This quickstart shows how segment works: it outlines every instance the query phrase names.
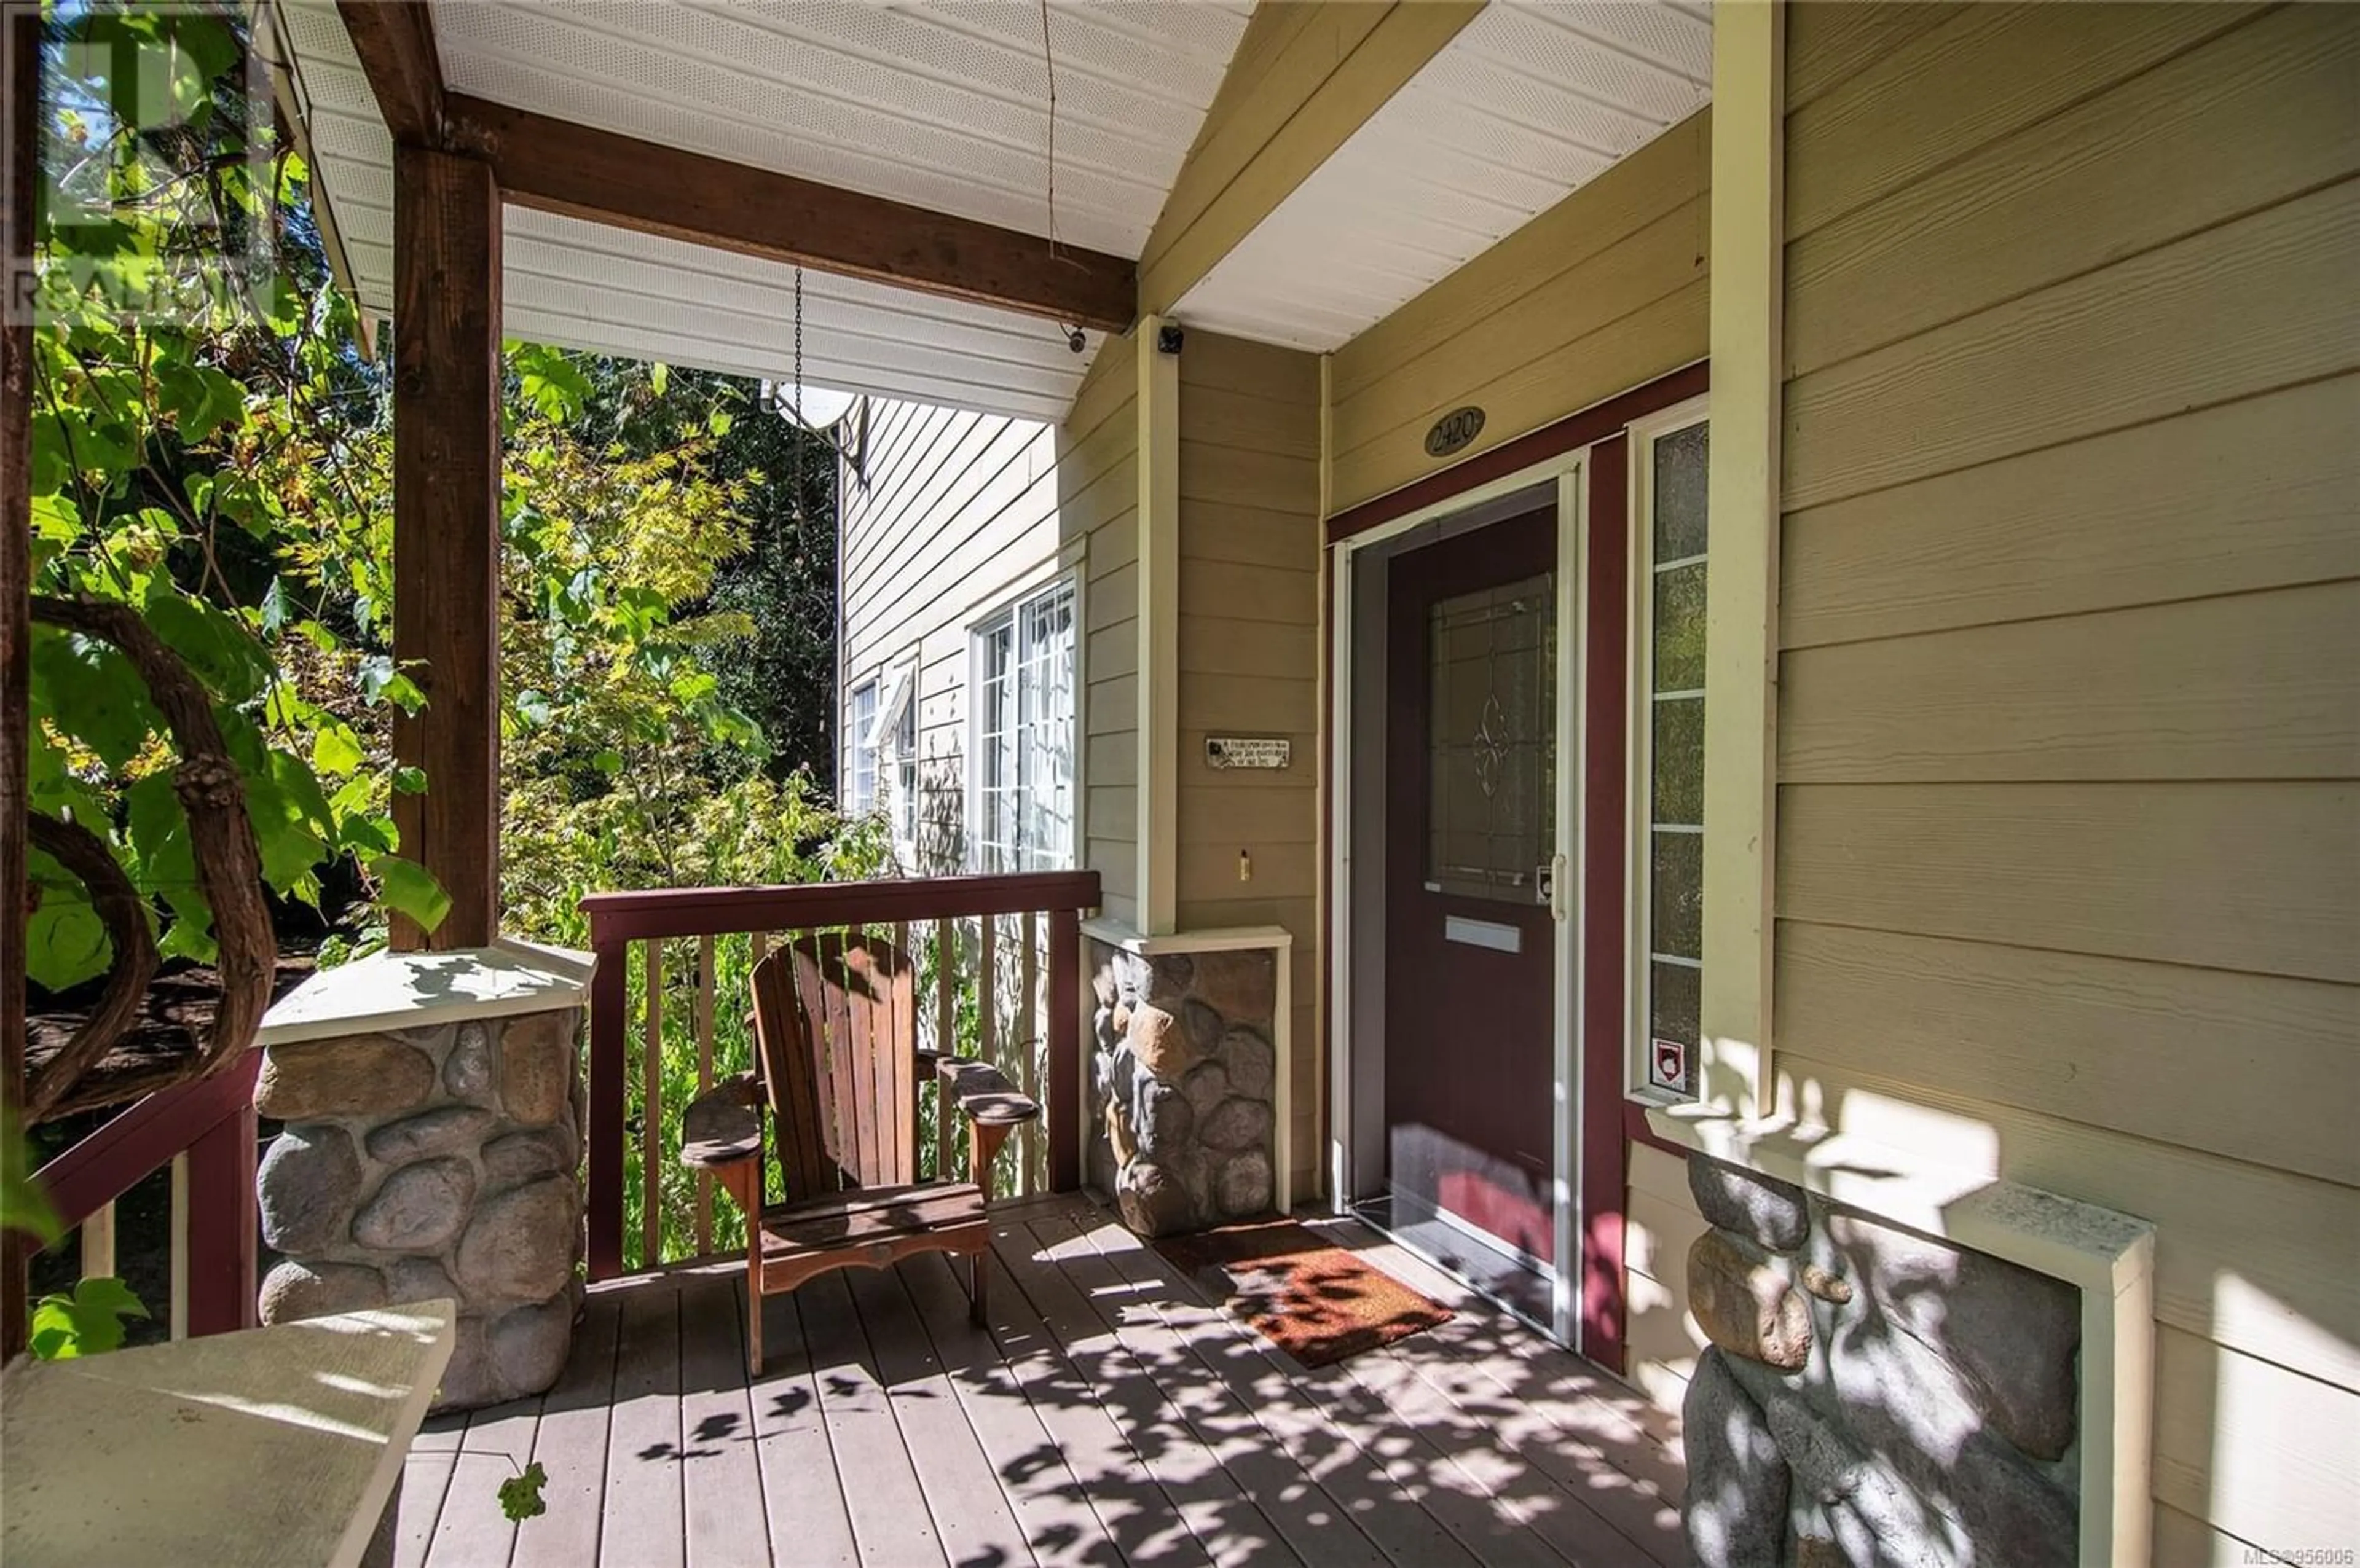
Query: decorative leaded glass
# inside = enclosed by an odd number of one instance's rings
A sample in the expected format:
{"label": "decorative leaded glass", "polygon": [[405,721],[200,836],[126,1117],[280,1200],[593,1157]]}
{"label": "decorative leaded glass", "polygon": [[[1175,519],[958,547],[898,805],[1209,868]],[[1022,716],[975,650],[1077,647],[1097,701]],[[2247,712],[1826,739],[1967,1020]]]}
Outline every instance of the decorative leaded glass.
{"label": "decorative leaded glass", "polygon": [[1427,881],[1443,892],[1531,903],[1537,896],[1537,871],[1553,854],[1556,834],[1553,733],[1555,705],[1555,574],[1542,573],[1510,584],[1451,597],[1435,604],[1429,614],[1430,704]]}

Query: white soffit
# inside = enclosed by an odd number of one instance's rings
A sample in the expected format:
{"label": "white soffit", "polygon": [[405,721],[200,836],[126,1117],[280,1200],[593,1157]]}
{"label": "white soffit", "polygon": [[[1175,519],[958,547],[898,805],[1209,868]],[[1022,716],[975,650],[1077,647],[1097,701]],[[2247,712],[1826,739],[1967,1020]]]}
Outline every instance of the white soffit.
{"label": "white soffit", "polygon": [[1172,314],[1185,322],[1262,342],[1322,352],[1338,347],[1710,102],[1710,10],[1701,0],[1493,0],[1180,300]]}
{"label": "white soffit", "polygon": [[[657,142],[1035,234],[1048,233],[1048,79],[1037,0],[956,0],[889,7],[851,0],[437,0],[432,10],[446,83],[454,91]],[[1054,0],[1048,16],[1056,81],[1056,236],[1076,245],[1134,256],[1143,245],[1245,27],[1247,1]],[[506,214],[505,328],[511,337],[780,380],[794,378],[792,267],[512,206]],[[803,375],[814,385],[1048,420],[1062,417],[1100,340],[1077,355],[1054,324],[1011,311],[806,271]],[[294,95],[304,114],[317,181],[366,311],[392,311],[392,146],[333,0],[276,0],[293,56]]]}

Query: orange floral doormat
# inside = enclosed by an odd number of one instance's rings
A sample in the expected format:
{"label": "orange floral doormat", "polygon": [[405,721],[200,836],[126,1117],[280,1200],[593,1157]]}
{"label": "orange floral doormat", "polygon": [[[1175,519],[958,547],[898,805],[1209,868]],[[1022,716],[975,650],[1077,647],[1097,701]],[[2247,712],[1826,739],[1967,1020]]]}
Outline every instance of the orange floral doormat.
{"label": "orange floral doormat", "polygon": [[1228,1227],[1158,1241],[1158,1251],[1210,1291],[1224,1296],[1226,1308],[1306,1367],[1325,1366],[1437,1326],[1452,1318],[1451,1312],[1293,1221],[1274,1221]]}

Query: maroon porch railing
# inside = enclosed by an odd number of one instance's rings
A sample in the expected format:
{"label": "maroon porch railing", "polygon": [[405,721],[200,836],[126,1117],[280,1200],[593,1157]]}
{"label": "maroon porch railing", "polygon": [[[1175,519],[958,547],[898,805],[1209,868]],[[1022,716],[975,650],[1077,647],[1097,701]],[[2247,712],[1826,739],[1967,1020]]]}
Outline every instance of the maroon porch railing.
{"label": "maroon porch railing", "polygon": [[[678,988],[687,989],[698,1089],[714,1080],[716,1018],[741,1015],[748,999],[717,992],[719,941],[748,937],[747,965],[776,943],[809,931],[856,928],[890,933],[897,946],[920,954],[926,1043],[977,1052],[1001,1064],[1044,1105],[1044,1129],[1017,1145],[1017,1190],[1072,1191],[1081,1183],[1082,1094],[1080,917],[1100,902],[1098,874],[1076,871],[748,887],[669,889],[597,894],[583,900],[597,964],[590,1000],[587,1154],[587,1269],[593,1281],[625,1272],[632,1075],[636,1067],[641,1108],[637,1155],[643,1195],[639,1264],[646,1268],[678,1259],[664,1255],[658,1195],[674,1149],[665,1147],[661,1051],[667,1005],[666,943],[694,940],[694,958]],[[711,1250],[711,1189],[701,1181],[694,1192],[693,1256]],[[633,1029],[633,948],[638,948],[640,1003]],[[938,1147],[935,1169],[949,1168]]]}
{"label": "maroon porch railing", "polygon": [[98,1216],[138,1182],[185,1154],[173,1216],[173,1337],[198,1336],[251,1328],[256,1324],[258,1214],[257,1189],[257,1124],[253,1092],[263,1052],[251,1048],[216,1074],[149,1094],[43,1166],[37,1175],[63,1226],[71,1230]]}

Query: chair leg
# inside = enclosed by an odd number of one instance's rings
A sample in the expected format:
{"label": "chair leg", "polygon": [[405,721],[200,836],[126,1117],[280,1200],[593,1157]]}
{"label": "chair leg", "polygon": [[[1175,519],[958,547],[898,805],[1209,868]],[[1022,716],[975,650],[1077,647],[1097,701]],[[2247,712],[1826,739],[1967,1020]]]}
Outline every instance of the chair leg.
{"label": "chair leg", "polygon": [[763,1297],[759,1259],[749,1266],[747,1283],[748,1344],[748,1368],[749,1378],[759,1378],[763,1372],[764,1359],[762,1323]]}
{"label": "chair leg", "polygon": [[988,1301],[989,1269],[989,1246],[970,1256],[970,1290],[971,1320],[976,1326],[989,1330],[990,1325]]}

